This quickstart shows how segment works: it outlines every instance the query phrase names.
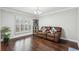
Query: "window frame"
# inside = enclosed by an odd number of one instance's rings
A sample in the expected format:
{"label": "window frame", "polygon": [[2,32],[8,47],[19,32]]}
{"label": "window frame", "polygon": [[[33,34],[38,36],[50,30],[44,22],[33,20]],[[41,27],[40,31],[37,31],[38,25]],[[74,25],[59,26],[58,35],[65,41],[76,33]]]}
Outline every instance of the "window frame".
{"label": "window frame", "polygon": [[[15,34],[16,34],[29,33],[31,30],[31,25],[28,18],[25,16],[18,15],[20,16],[16,16],[15,19]],[[20,31],[17,31],[16,33],[16,27],[17,25]],[[23,28],[24,30],[22,31],[21,32],[22,27],[23,24]],[[24,26],[28,25],[27,26],[27,30],[24,29],[26,28],[26,27]],[[18,22],[17,24],[17,20],[18,18]],[[26,22],[25,23],[25,21],[26,21]]]}

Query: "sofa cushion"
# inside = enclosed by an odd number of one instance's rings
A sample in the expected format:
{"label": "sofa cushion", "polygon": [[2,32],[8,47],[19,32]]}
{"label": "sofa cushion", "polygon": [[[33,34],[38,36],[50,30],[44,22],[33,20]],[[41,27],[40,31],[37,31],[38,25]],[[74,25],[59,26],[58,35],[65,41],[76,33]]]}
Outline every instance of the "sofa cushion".
{"label": "sofa cushion", "polygon": [[48,33],[47,32],[47,36],[55,37],[54,36],[54,34]]}
{"label": "sofa cushion", "polygon": [[38,34],[39,34],[43,35],[47,33],[45,32],[38,32]]}

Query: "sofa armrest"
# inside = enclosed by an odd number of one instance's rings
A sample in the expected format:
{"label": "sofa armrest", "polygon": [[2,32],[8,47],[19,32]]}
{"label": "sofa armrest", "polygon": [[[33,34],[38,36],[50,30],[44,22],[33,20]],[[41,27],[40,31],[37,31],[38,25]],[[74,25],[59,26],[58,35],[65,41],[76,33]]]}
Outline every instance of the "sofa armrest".
{"label": "sofa armrest", "polygon": [[55,32],[54,34],[59,36],[60,34],[61,36],[61,32]]}

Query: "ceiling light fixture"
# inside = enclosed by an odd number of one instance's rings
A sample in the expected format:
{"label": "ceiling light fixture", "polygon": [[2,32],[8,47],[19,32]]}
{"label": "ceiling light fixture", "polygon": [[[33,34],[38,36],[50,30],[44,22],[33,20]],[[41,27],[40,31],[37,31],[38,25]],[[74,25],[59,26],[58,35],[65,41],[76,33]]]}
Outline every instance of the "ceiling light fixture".
{"label": "ceiling light fixture", "polygon": [[34,12],[34,14],[39,15],[42,13],[39,9],[38,6]]}

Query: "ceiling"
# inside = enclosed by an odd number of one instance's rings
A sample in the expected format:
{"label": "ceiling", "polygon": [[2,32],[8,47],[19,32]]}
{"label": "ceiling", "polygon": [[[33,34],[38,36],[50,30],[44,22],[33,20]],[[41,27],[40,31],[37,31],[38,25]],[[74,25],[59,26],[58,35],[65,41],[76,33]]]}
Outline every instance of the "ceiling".
{"label": "ceiling", "polygon": [[[57,10],[61,10],[66,8],[70,8],[68,7],[38,7],[39,9],[42,13],[41,14],[47,13],[53,11],[51,12],[56,12]],[[37,7],[10,7],[10,8],[18,10],[25,12],[27,12],[33,14],[34,14],[34,10],[35,11]]]}

